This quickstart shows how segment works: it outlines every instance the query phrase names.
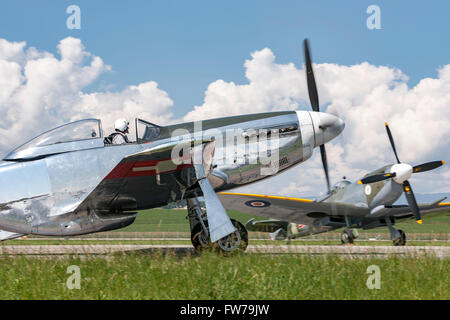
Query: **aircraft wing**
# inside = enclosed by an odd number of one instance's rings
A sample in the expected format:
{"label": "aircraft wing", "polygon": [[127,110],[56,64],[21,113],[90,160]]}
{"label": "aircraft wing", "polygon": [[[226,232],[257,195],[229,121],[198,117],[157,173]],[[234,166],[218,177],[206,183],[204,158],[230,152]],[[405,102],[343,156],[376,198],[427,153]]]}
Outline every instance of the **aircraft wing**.
{"label": "aircraft wing", "polygon": [[14,233],[2,230],[0,230],[0,241],[10,240],[13,239],[24,236],[24,234],[22,234]]}
{"label": "aircraft wing", "polygon": [[299,224],[309,225],[313,225],[316,220],[320,220],[327,217],[341,219],[344,215],[363,216],[369,213],[369,209],[367,207],[345,204],[321,202],[317,202],[313,200],[296,198],[238,193],[232,193],[220,192],[218,195],[225,209],[230,209],[251,214],[257,216],[267,217],[273,219],[292,222]]}
{"label": "aircraft wing", "polygon": [[[443,201],[447,198],[442,198],[432,203],[418,204],[419,208],[421,214],[425,216],[434,213],[444,214],[450,212],[450,202],[444,203]],[[413,217],[412,213],[408,206],[404,205],[399,206],[393,206],[390,208],[388,208],[386,215],[393,216],[400,219]]]}
{"label": "aircraft wing", "polygon": [[[203,146],[203,165],[206,176],[209,172],[215,145],[212,139],[192,140],[174,142],[161,145],[124,157],[78,207],[76,211],[92,209],[111,212],[132,211],[141,208],[157,207],[165,205],[169,202],[184,199],[187,191],[198,181],[194,167],[194,148],[189,147],[197,145]],[[181,146],[189,146],[183,150],[184,154],[179,154],[178,162],[172,160],[172,150],[177,147],[181,150]]]}

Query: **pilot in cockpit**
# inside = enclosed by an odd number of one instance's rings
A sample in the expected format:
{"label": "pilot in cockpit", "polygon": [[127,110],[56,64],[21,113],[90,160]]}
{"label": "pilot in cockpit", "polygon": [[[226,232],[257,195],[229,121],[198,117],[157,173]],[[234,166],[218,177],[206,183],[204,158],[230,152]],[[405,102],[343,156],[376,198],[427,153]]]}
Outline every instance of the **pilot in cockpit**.
{"label": "pilot in cockpit", "polygon": [[127,120],[120,118],[122,119],[117,119],[115,122],[115,132],[108,136],[109,143],[116,144],[122,144],[129,143],[129,141],[127,135],[129,132],[129,123]]}

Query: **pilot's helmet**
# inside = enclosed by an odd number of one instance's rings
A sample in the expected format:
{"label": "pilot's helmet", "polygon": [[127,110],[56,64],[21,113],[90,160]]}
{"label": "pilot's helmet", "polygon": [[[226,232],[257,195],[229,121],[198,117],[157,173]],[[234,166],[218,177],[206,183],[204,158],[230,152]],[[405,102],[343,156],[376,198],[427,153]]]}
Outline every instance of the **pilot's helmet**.
{"label": "pilot's helmet", "polygon": [[122,118],[121,119],[117,119],[115,122],[115,129],[121,132],[125,132],[128,129],[129,123],[128,121]]}

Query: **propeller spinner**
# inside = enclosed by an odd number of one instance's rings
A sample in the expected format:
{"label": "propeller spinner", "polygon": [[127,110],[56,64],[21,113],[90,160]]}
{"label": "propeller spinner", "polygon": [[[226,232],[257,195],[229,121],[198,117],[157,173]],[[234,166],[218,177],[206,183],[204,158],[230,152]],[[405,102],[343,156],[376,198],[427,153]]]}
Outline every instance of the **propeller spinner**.
{"label": "propeller spinner", "polygon": [[386,130],[388,135],[391,146],[397,161],[397,163],[392,166],[389,173],[379,174],[366,177],[360,180],[358,183],[365,184],[382,181],[388,179],[393,179],[397,183],[402,185],[408,204],[408,205],[416,219],[417,223],[422,224],[420,212],[417,202],[410,184],[408,180],[412,174],[432,170],[445,164],[445,161],[436,161],[424,163],[420,165],[414,166],[400,162],[391,132],[387,123],[385,123]]}

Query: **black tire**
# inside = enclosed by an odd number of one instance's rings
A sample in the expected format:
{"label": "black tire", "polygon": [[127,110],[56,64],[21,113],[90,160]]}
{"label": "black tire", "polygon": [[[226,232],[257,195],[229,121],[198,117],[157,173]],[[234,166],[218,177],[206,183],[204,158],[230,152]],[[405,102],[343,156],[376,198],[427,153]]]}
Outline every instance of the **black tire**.
{"label": "black tire", "polygon": [[400,232],[400,237],[394,240],[393,241],[394,246],[405,246],[406,244],[406,235],[404,231],[402,230],[398,230],[399,234]]}
{"label": "black tire", "polygon": [[[219,242],[224,239],[218,240],[216,245],[220,252],[227,254],[232,253],[239,252],[243,252],[247,249],[248,243],[248,233],[244,225],[238,221],[234,219],[230,219],[239,234],[240,238],[240,241],[239,246],[231,251],[226,250],[219,245]],[[227,237],[235,237],[236,239],[236,232]]]}
{"label": "black tire", "polygon": [[345,228],[341,235],[341,243],[344,244],[353,244],[354,242],[354,235],[352,230],[348,228]]}
{"label": "black tire", "polygon": [[[210,240],[209,235],[207,239],[205,238],[203,232],[202,234],[203,229],[201,223],[196,224],[191,232],[191,242],[194,247],[197,251],[201,251],[205,249],[211,249],[212,246]],[[205,226],[208,227],[207,221],[205,221]]]}
{"label": "black tire", "polygon": [[[231,219],[232,224],[233,224],[239,233],[240,239],[237,239],[237,235],[234,233],[226,237],[231,237],[230,241],[235,241],[239,240],[239,244],[238,248],[234,248],[227,249],[226,244],[224,239],[220,239],[220,240],[213,244],[211,242],[209,236],[207,241],[202,233],[202,227],[200,223],[196,225],[193,229],[191,233],[191,241],[194,247],[197,251],[208,250],[214,250],[226,254],[237,252],[244,252],[248,245],[248,233],[245,227],[238,220]],[[207,221],[204,226],[208,227]],[[224,241],[220,243],[220,241]]]}

